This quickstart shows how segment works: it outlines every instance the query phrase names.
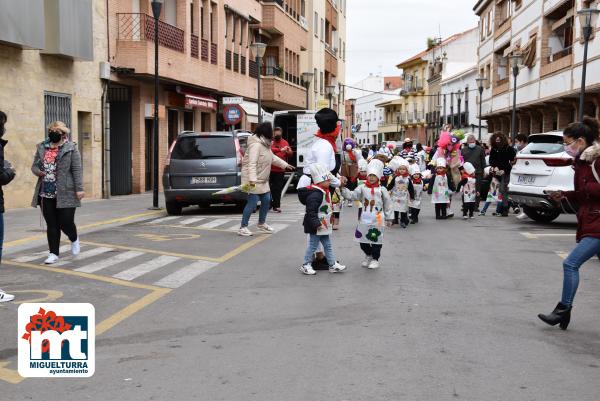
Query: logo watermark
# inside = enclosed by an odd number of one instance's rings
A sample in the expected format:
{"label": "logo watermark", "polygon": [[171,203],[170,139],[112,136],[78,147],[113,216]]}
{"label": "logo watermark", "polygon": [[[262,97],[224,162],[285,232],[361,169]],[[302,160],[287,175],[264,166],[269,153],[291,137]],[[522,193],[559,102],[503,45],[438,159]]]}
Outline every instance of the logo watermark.
{"label": "logo watermark", "polygon": [[26,303],[19,306],[18,313],[18,370],[20,375],[24,377],[90,377],[94,374],[95,366],[95,310],[92,304],[86,303]]}

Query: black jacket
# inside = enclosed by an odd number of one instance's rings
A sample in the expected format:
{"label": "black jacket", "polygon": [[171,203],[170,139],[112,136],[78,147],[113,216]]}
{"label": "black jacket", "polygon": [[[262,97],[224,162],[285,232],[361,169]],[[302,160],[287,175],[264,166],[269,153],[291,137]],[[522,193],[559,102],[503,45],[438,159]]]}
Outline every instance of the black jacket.
{"label": "black jacket", "polygon": [[[456,188],[454,182],[451,172],[448,168],[446,174],[447,177],[448,187],[450,191],[455,192]],[[437,174],[437,173],[434,172],[434,174],[431,178],[429,182],[428,193],[430,196],[433,192],[433,188],[435,183],[435,178]]]}
{"label": "black jacket", "polygon": [[4,202],[4,198],[2,186],[9,184],[14,178],[16,173],[11,169],[6,169],[4,166],[5,162],[4,157],[4,148],[8,142],[5,140],[0,140],[0,213],[5,213]]}
{"label": "black jacket", "polygon": [[507,146],[500,149],[496,148],[492,148],[490,153],[489,164],[491,167],[495,167],[505,172],[505,176],[509,174],[512,168],[512,163],[516,156],[516,151],[512,146]]}
{"label": "black jacket", "polygon": [[486,166],[486,162],[485,153],[484,149],[479,145],[477,145],[472,149],[465,145],[462,150],[461,153],[464,159],[464,162],[470,162],[475,168],[477,174],[483,174],[483,171]]}
{"label": "black jacket", "polygon": [[323,200],[323,192],[318,189],[310,188],[302,188],[298,190],[298,196],[301,203],[306,206],[306,210],[303,222],[304,230],[305,234],[317,234],[317,230],[322,225],[318,217],[319,208]]}

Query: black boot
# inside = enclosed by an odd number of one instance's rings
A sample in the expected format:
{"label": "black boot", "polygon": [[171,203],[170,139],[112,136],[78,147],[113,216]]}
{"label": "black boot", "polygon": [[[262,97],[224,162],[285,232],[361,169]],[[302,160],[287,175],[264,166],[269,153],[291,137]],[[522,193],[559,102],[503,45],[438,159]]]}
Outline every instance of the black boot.
{"label": "black boot", "polygon": [[572,307],[565,305],[559,302],[554,311],[547,315],[541,314],[538,315],[539,318],[546,323],[552,326],[559,324],[562,330],[566,330],[570,322],[571,314]]}

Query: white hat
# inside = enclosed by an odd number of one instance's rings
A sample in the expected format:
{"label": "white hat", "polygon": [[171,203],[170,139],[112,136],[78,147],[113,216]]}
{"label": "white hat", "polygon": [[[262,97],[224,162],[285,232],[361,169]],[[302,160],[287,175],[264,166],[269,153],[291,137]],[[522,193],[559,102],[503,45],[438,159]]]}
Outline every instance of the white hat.
{"label": "white hat", "polygon": [[365,159],[360,159],[358,162],[358,168],[360,172],[365,172],[367,171],[368,163]]}
{"label": "white hat", "polygon": [[422,172],[422,177],[425,179],[430,179],[432,175],[431,171],[427,169]]}
{"label": "white hat", "polygon": [[315,163],[310,165],[311,176],[313,183],[317,184],[322,182],[328,180],[332,179],[332,176],[329,170],[323,165],[319,163]]}
{"label": "white hat", "polygon": [[401,166],[408,167],[410,166],[410,163],[405,159],[399,156],[394,156],[390,162],[388,163],[388,167],[394,172],[398,170]]}
{"label": "white hat", "polygon": [[436,161],[436,167],[441,167],[445,168],[447,167],[447,163],[445,158],[438,158]]}
{"label": "white hat", "polygon": [[384,164],[384,163],[377,159],[373,159],[368,165],[367,171],[367,175],[375,175],[379,180],[383,176]]}
{"label": "white hat", "polygon": [[409,172],[411,176],[417,174],[421,174],[421,172],[419,166],[416,164],[411,164],[409,168]]}
{"label": "white hat", "polygon": [[463,166],[464,169],[466,173],[470,175],[474,174],[476,170],[474,166],[469,162],[465,162]]}
{"label": "white hat", "polygon": [[491,167],[489,166],[487,167],[485,167],[484,170],[484,176],[489,176],[491,171]]}
{"label": "white hat", "polygon": [[400,166],[409,167],[410,165],[409,161],[401,157],[400,158]]}

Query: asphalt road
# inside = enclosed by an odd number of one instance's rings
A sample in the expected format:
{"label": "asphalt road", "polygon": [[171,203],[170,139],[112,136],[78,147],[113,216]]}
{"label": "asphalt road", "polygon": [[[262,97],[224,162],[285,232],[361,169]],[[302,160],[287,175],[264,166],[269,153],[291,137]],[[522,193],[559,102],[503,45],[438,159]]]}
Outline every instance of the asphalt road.
{"label": "asphalt road", "polygon": [[437,223],[427,203],[419,225],[388,230],[379,271],[360,268],[361,251],[352,240],[357,208],[344,209],[341,230],[334,234],[335,256],[350,269],[341,275],[322,272],[313,277],[302,276],[295,268],[302,261],[305,239],[301,225],[302,209],[293,196],[287,196],[285,214],[268,216],[279,232],[269,237],[239,238],[232,230],[240,219],[228,208],[207,211],[187,210],[182,218],[159,220],[155,217],[83,235],[82,259],[65,258],[63,266],[40,270],[41,246],[13,253],[3,268],[2,285],[23,299],[56,296],[56,302],[93,302],[99,329],[96,344],[96,373],[91,379],[24,379],[16,378],[16,303],[0,305],[0,400],[256,400],[265,401],[350,400],[597,400],[600,393],[600,326],[600,271],[597,259],[585,265],[571,325],[566,332],[543,325],[535,315],[550,311],[559,299],[562,276],[561,257],[574,246],[574,219],[568,217],[549,225],[490,216],[467,221],[458,218]]}

